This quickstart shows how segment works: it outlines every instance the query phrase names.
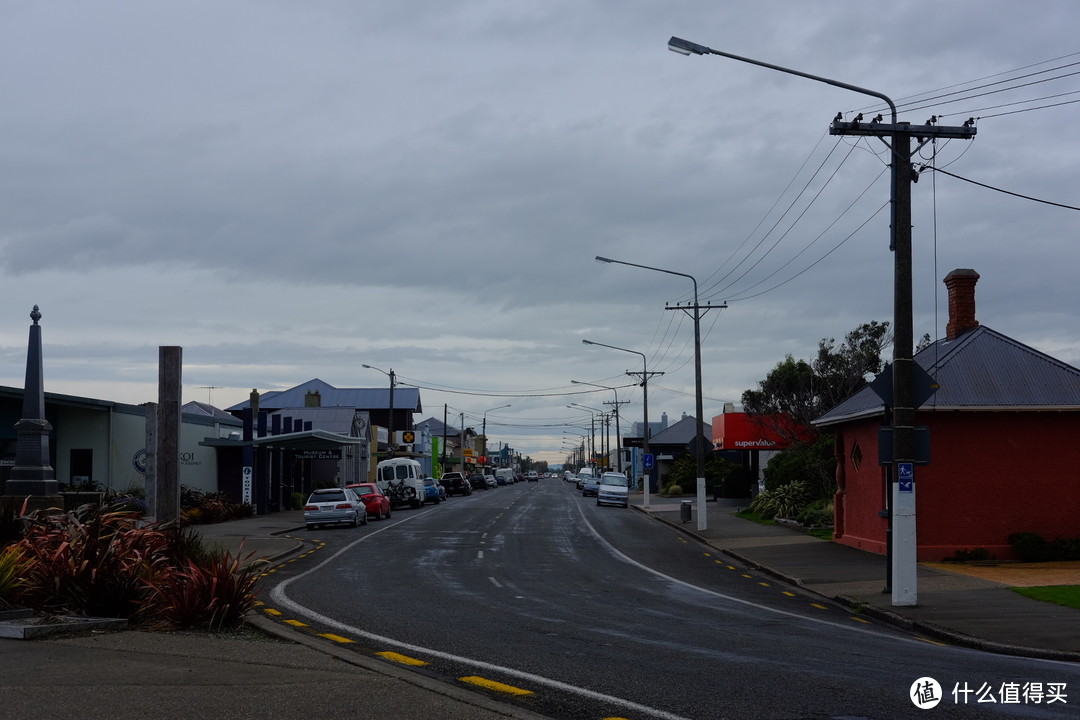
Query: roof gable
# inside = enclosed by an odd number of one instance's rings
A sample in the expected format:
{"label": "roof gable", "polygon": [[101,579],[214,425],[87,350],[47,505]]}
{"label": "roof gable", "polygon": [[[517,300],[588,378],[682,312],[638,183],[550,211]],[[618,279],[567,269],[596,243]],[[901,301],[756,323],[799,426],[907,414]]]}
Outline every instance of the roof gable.
{"label": "roof gable", "polygon": [[[657,434],[650,436],[649,441],[650,445],[686,445],[694,439],[696,434],[696,419],[692,416],[686,416]],[[707,439],[712,437],[711,423],[703,423],[703,432]]]}
{"label": "roof gable", "polygon": [[[290,389],[263,393],[259,398],[259,409],[273,410],[295,407],[305,407],[308,393],[318,392],[321,398],[321,407],[351,407],[363,410],[381,410],[390,408],[390,387],[376,388],[337,388],[318,379],[313,379]],[[394,390],[394,411],[410,409],[414,412],[422,412],[419,388],[396,386]],[[231,413],[248,408],[250,404],[249,400],[227,408]]]}
{"label": "roof gable", "polygon": [[[1080,411],[1080,370],[982,325],[952,340],[939,340],[916,355],[915,360],[936,382],[940,388],[918,409],[922,411],[945,410],[1029,410]],[[814,425],[827,425],[881,413],[885,407],[880,398],[867,386],[815,420]]]}

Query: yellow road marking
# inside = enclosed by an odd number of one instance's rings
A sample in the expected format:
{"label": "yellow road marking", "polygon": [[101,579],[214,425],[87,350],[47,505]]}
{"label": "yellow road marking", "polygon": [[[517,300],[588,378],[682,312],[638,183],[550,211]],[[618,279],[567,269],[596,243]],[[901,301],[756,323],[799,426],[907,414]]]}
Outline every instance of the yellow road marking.
{"label": "yellow road marking", "polygon": [[326,633],[324,634],[320,633],[319,636],[320,636],[338,643],[346,644],[347,643],[353,643],[354,641],[348,638],[343,637],[335,634]]}
{"label": "yellow road marking", "polygon": [[535,694],[531,691],[476,676],[467,676],[459,678],[460,681],[472,684],[499,692],[520,696],[525,696]]}
{"label": "yellow road marking", "polygon": [[275,609],[271,608],[267,608],[263,611],[269,614],[275,616],[279,616],[283,614],[279,611]]}
{"label": "yellow road marking", "polygon": [[770,583],[761,581],[759,581],[759,585],[766,587],[770,587]]}
{"label": "yellow road marking", "polygon": [[824,610],[825,610],[829,609],[825,606],[820,604],[815,603],[811,603],[810,602],[811,606]]}
{"label": "yellow road marking", "polygon": [[377,652],[376,654],[387,659],[403,664],[413,666],[425,666],[429,664],[427,662],[391,651]]}
{"label": "yellow road marking", "polygon": [[851,619],[865,624],[872,624],[868,620],[861,618],[853,616],[851,616]]}
{"label": "yellow road marking", "polygon": [[742,576],[749,579],[752,579],[753,576],[749,574],[745,574],[745,572]]}
{"label": "yellow road marking", "polygon": [[296,620],[284,620],[285,624],[288,624],[297,627],[307,627],[306,623]]}
{"label": "yellow road marking", "polygon": [[784,595],[791,597],[796,597],[796,594],[793,593],[789,591],[782,591]]}

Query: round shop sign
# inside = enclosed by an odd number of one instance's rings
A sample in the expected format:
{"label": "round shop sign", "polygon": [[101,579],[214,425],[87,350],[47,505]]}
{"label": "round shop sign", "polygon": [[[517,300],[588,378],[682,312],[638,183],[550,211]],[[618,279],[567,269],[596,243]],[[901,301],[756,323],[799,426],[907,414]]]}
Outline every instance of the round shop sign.
{"label": "round shop sign", "polygon": [[135,470],[141,474],[145,475],[147,468],[147,453],[145,449],[141,449],[135,453],[132,458],[132,463]]}

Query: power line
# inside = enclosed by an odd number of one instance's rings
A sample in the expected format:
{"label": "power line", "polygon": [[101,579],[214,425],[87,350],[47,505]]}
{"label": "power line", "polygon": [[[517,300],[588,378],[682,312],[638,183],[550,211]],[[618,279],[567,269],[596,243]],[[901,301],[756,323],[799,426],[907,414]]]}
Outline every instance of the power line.
{"label": "power line", "polygon": [[945,174],[951,177],[998,192],[1040,203],[1073,210],[1080,210],[1080,207],[1072,206],[1045,200],[1006,190],[957,175],[939,168],[929,166],[925,166],[920,169],[928,169]]}

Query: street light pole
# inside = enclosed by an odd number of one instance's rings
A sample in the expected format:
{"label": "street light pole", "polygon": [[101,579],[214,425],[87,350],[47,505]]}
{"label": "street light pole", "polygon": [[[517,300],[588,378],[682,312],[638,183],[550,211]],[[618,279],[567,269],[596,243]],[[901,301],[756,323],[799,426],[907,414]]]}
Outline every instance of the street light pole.
{"label": "street light pole", "polygon": [[914,384],[911,221],[911,137],[920,138],[920,144],[928,139],[942,137],[970,139],[977,133],[971,119],[961,127],[945,127],[932,124],[914,127],[907,123],[897,123],[896,106],[890,98],[880,92],[792,69],[720,51],[673,36],[668,43],[668,49],[683,55],[717,55],[820,82],[884,100],[891,112],[891,125],[880,124],[880,116],[864,124],[861,113],[852,123],[841,123],[839,114],[830,128],[830,135],[872,135],[889,138],[891,175],[891,225],[890,248],[894,253],[893,383],[890,527],[890,589],[893,606],[914,606],[917,602],[917,546],[914,465],[916,460],[914,419],[917,405]]}
{"label": "street light pole", "polygon": [[376,367],[365,364],[362,367],[375,370],[388,376],[390,381],[389,392],[389,409],[388,432],[389,436],[388,443],[388,457],[393,457],[396,453],[396,446],[394,436],[394,394],[396,383],[396,377],[392,367],[388,372]]}
{"label": "street light pole", "polygon": [[[650,454],[649,442],[650,432],[648,409],[648,402],[647,385],[650,374],[647,369],[647,361],[644,353],[628,349],[583,339],[584,344],[599,346],[639,355],[642,359],[643,369],[641,376],[643,392],[643,435],[642,439],[643,447],[643,456]],[[650,506],[650,493],[651,471],[645,472],[643,457],[642,475],[644,498],[643,507],[647,510]],[[627,371],[628,376],[635,374]]]}
{"label": "street light pole", "polygon": [[[600,262],[620,264],[689,278],[693,282],[694,294],[693,314],[695,345],[695,370],[696,436],[694,440],[697,470],[696,490],[697,504],[697,530],[702,531],[707,530],[707,515],[705,502],[705,462],[704,455],[706,439],[704,435],[702,383],[701,374],[701,348],[700,327],[701,307],[699,303],[698,286],[696,279],[691,275],[675,271],[616,260],[596,255],[596,260]],[[680,306],[666,308],[668,309],[687,309]],[[727,304],[715,307],[722,308]],[[711,448],[711,438],[708,442]]]}

